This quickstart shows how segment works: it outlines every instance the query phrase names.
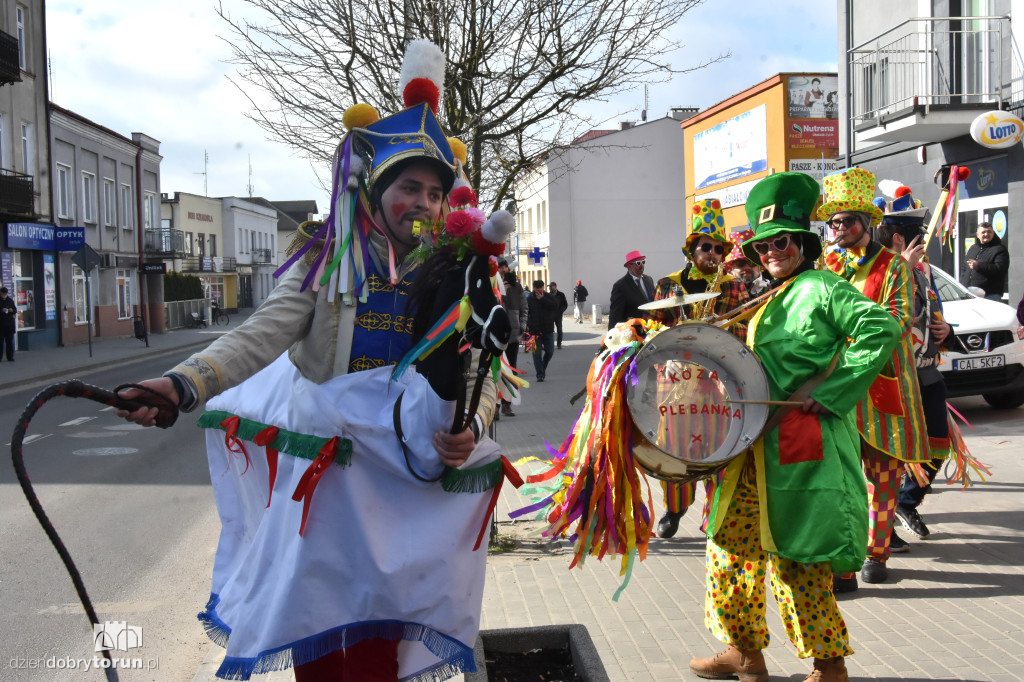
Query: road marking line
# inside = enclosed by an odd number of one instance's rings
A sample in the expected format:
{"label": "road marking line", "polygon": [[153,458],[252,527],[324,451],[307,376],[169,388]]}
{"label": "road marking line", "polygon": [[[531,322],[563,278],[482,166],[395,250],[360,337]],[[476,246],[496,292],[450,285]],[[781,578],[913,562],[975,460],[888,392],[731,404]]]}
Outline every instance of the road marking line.
{"label": "road marking line", "polygon": [[62,427],[72,426],[76,426],[87,422],[97,418],[93,416],[91,417],[80,417],[70,421],[58,425]]}
{"label": "road marking line", "polygon": [[[53,434],[32,434],[25,437],[22,442],[23,446],[31,443],[48,437]],[[7,445],[9,446],[12,444],[8,441]]]}

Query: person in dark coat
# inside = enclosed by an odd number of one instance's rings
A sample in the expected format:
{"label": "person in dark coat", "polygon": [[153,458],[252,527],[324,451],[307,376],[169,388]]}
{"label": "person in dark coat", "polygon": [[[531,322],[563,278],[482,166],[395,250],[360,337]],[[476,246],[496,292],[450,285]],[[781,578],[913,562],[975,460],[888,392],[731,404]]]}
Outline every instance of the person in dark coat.
{"label": "person in dark coat", "polygon": [[532,292],[527,298],[529,308],[528,313],[527,329],[530,334],[537,337],[533,357],[538,382],[544,381],[548,364],[553,354],[555,343],[555,319],[559,314],[559,304],[554,296],[546,294],[543,280],[534,280]]}
{"label": "person in dark coat", "polygon": [[962,280],[965,286],[977,287],[985,291],[985,298],[1000,301],[1005,287],[1009,264],[1008,252],[993,230],[990,222],[979,222],[976,235],[978,240],[971,246],[966,255],[967,268],[964,272]]}
{"label": "person in dark coat", "polygon": [[584,309],[588,294],[587,288],[582,284],[581,280],[577,280],[576,285],[573,290],[574,318],[578,324],[583,324]]}
{"label": "person in dark coat", "polygon": [[[509,365],[518,369],[517,359],[522,332],[526,330],[528,311],[527,295],[516,274],[509,269],[506,261],[500,260],[499,268],[505,283],[506,292],[502,300],[502,305],[508,313],[511,329],[509,342],[505,352]],[[502,398],[501,403],[501,416],[515,417],[511,402]]]}
{"label": "person in dark coat", "polygon": [[6,287],[0,287],[0,355],[6,354],[7,361],[14,361],[14,337],[16,330],[17,307],[14,301],[10,298]]}
{"label": "person in dark coat", "polygon": [[562,320],[565,311],[568,307],[568,303],[565,294],[558,290],[556,282],[550,282],[548,286],[550,295],[554,297],[558,303],[559,310],[555,320],[556,336],[556,348],[561,350],[563,337]]}
{"label": "person in dark coat", "polygon": [[612,328],[618,323],[634,318],[643,318],[649,316],[643,311],[639,310],[638,306],[654,300],[655,286],[653,279],[649,276],[644,274],[646,259],[639,251],[634,250],[627,254],[624,266],[627,270],[627,274],[614,283],[611,294],[608,329]]}

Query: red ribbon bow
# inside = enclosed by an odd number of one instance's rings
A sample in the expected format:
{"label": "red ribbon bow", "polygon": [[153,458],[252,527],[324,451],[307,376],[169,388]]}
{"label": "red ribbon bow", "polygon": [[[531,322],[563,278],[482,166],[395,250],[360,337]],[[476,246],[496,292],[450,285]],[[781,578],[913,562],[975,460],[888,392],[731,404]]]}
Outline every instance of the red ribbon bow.
{"label": "red ribbon bow", "polygon": [[240,420],[239,416],[231,416],[221,422],[220,426],[225,429],[225,445],[229,452],[245,455],[246,466],[242,473],[243,475],[251,465],[251,461],[242,441],[237,436]]}
{"label": "red ribbon bow", "polygon": [[303,474],[291,498],[295,501],[303,500],[303,507],[299,535],[303,535],[307,520],[311,500],[320,479],[333,462],[341,437],[335,436],[322,446],[318,455]]}
{"label": "red ribbon bow", "polygon": [[268,500],[266,508],[270,507],[273,489],[276,480],[278,461],[278,451],[270,446],[276,439],[279,433],[278,427],[270,426],[257,433],[253,440],[256,445],[265,447],[269,474],[269,485]]}

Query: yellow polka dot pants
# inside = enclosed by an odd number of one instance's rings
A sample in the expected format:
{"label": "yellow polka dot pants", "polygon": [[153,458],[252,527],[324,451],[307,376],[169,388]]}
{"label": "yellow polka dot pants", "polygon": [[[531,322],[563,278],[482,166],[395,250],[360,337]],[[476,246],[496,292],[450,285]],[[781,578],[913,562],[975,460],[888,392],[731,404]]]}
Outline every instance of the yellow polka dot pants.
{"label": "yellow polka dot pants", "polygon": [[802,564],[769,553],[761,548],[759,537],[759,504],[753,461],[748,460],[729,506],[721,529],[706,544],[706,574],[705,625],[720,640],[741,649],[765,649],[771,641],[766,621],[766,599],[765,578],[767,573],[788,636],[800,657],[828,658],[852,654],[847,630],[832,591],[832,571],[829,563]]}

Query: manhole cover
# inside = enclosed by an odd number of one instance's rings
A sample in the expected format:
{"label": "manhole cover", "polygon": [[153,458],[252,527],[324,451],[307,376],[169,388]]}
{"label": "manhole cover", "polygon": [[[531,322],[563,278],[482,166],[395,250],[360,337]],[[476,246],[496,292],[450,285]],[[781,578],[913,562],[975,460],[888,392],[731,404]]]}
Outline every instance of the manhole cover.
{"label": "manhole cover", "polygon": [[135,448],[123,447],[107,447],[103,448],[92,448],[73,451],[73,454],[77,456],[112,456],[133,454],[139,451]]}

